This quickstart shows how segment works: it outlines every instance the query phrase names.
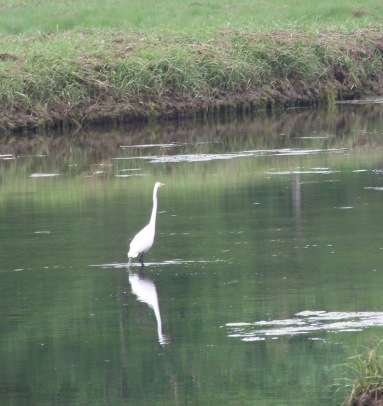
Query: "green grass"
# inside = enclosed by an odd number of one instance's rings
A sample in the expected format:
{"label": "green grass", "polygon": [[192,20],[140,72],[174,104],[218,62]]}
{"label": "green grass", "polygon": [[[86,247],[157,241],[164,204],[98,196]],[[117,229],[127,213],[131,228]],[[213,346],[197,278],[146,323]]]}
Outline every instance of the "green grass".
{"label": "green grass", "polygon": [[372,348],[363,353],[351,358],[347,366],[352,375],[352,388],[350,396],[345,402],[345,405],[368,405],[379,404],[373,402],[383,399],[383,351],[382,346],[383,342],[381,340]]}
{"label": "green grass", "polygon": [[268,26],[281,28],[294,22],[298,26],[305,28],[314,26],[318,28],[343,26],[349,29],[356,26],[363,27],[382,22],[383,12],[382,2],[377,0],[365,0],[361,2],[342,0],[335,2],[331,0],[324,0],[320,2],[300,0],[267,0],[257,1],[251,0],[233,1],[211,0],[207,1],[143,0],[126,1],[122,0],[99,0],[61,1],[56,0],[30,1],[4,0],[2,4],[2,11],[0,15],[1,34],[35,33],[40,32],[48,33],[65,31],[77,28],[84,29],[98,28],[103,29],[118,29],[125,28],[142,30],[164,28],[198,31],[203,27],[218,28],[229,26],[237,29],[249,24],[255,29]]}
{"label": "green grass", "polygon": [[296,0],[225,2],[214,0],[205,3],[168,0],[119,1],[97,1],[61,2],[57,1],[19,2],[9,0],[2,3],[0,18],[0,106],[4,114],[0,124],[3,129],[16,129],[65,122],[78,124],[105,119],[117,120],[183,116],[209,110],[217,111],[223,106],[245,109],[250,105],[261,108],[277,105],[330,101],[339,96],[340,88],[344,96],[348,92],[362,94],[365,86],[377,86],[382,66],[379,31],[382,26],[383,4],[371,0],[360,3],[324,1],[320,3]]}

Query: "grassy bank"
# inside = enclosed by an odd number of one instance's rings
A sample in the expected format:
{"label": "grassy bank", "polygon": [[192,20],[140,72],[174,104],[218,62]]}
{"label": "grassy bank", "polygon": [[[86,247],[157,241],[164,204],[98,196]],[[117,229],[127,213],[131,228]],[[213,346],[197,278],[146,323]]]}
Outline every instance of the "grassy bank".
{"label": "grassy bank", "polygon": [[[106,121],[121,122],[250,112],[258,109],[326,103],[339,99],[381,93],[383,39],[379,17],[383,8],[376,2],[366,2],[366,8],[351,8],[348,3],[333,5],[325,0],[316,12],[314,5],[292,2],[273,3],[272,12],[262,3],[244,2],[239,5],[214,1],[208,4],[196,3],[177,4],[170,0],[159,2],[102,3],[98,1],[60,4],[54,0],[21,6],[12,1],[5,2],[3,17],[9,15],[0,42],[0,105],[2,112],[0,127],[6,131],[63,126],[79,126]],[[268,16],[268,22],[262,28],[253,21]],[[301,23],[291,23],[293,18],[300,19]]]}

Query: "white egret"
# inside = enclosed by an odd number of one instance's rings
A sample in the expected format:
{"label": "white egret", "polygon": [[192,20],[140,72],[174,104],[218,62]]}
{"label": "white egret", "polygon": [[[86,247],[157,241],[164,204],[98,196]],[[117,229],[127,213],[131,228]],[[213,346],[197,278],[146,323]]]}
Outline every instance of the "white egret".
{"label": "white egret", "polygon": [[165,185],[160,182],[156,182],[154,186],[153,195],[153,206],[150,220],[147,226],[137,233],[133,239],[130,244],[130,248],[128,254],[129,264],[133,258],[139,257],[139,261],[141,262],[142,266],[144,265],[143,260],[144,253],[148,252],[152,246],[154,241],[155,233],[156,220],[157,208],[157,192],[160,187]]}

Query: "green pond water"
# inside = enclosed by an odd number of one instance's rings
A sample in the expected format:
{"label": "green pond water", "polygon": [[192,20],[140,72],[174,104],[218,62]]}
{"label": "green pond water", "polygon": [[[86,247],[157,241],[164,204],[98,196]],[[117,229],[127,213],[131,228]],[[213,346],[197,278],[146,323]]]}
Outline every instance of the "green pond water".
{"label": "green pond water", "polygon": [[[383,105],[340,105],[329,111],[296,110],[225,122],[167,124],[140,128],[4,139],[0,147],[0,405],[339,405],[350,392],[353,375],[344,365],[348,359],[383,337]],[[137,263],[127,266],[128,243],[135,233],[149,221],[155,180],[166,184],[158,193],[157,235],[153,248],[145,256],[144,270]]]}

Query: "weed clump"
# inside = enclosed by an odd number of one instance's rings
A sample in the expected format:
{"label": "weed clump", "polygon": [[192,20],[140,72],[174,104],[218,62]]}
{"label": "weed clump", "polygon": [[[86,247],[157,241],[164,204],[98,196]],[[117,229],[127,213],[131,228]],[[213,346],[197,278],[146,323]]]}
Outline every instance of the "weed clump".
{"label": "weed clump", "polygon": [[350,396],[345,403],[345,406],[383,406],[383,341],[381,341],[375,346],[366,352],[351,358],[348,366],[351,370],[355,378],[354,379]]}

